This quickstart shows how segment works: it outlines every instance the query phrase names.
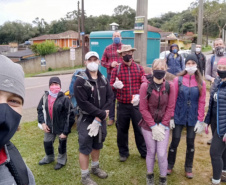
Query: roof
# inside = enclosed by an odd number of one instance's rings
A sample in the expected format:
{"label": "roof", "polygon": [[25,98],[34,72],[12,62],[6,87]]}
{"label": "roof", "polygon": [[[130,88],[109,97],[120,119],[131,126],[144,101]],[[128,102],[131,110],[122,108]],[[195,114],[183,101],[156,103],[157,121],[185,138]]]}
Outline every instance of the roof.
{"label": "roof", "polygon": [[178,38],[173,34],[175,33],[169,32],[160,32],[161,38],[161,40],[177,40]]}
{"label": "roof", "polygon": [[26,56],[30,56],[33,55],[31,56],[36,55],[29,49],[25,49],[27,50],[22,50],[15,52],[7,54],[6,56],[10,58],[24,58],[22,57],[26,58]]}
{"label": "roof", "polygon": [[0,53],[4,52],[8,52],[10,49],[9,45],[0,45]]}
{"label": "roof", "polygon": [[150,25],[148,25],[148,31],[154,32],[158,32],[159,33],[164,31],[156,27],[154,27]]}
{"label": "roof", "polygon": [[49,34],[36,37],[30,39],[28,39],[32,41],[37,40],[51,40],[62,39],[66,39],[70,38],[73,39],[77,39],[78,37],[78,32],[72,31],[74,30],[70,30],[62,33],[56,34]]}

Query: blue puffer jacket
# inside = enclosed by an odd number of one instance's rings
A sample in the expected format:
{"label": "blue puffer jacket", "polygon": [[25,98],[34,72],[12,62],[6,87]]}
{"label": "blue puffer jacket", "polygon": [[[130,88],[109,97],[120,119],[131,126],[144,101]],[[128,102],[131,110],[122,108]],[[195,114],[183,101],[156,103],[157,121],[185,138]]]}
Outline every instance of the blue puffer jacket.
{"label": "blue puffer jacket", "polygon": [[197,86],[192,87],[188,87],[182,84],[182,81],[183,77],[181,76],[179,76],[178,82],[179,87],[178,98],[177,96],[175,111],[174,116],[174,120],[176,125],[182,125],[195,126],[196,123],[198,119],[198,109],[199,95],[199,91]]}
{"label": "blue puffer jacket", "polygon": [[184,70],[185,68],[185,64],[183,58],[183,57],[178,54],[177,53],[177,57],[175,59],[174,57],[174,53],[170,53],[167,57],[167,64],[169,69],[167,71],[170,73],[175,75],[180,72]]}
{"label": "blue puffer jacket", "polygon": [[215,80],[211,91],[209,103],[209,108],[204,122],[208,124],[211,124],[211,114],[213,106],[213,102],[214,94],[217,93],[217,132],[220,137],[223,137],[226,132],[226,112],[225,114],[226,108],[226,82],[221,82],[221,80],[218,76]]}

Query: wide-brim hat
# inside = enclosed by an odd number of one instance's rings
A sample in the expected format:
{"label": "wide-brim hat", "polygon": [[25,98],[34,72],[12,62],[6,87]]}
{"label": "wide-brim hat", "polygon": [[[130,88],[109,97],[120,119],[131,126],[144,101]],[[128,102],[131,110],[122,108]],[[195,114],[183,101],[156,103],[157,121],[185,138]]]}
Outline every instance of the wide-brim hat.
{"label": "wide-brim hat", "polygon": [[132,51],[136,51],[136,48],[132,48],[132,46],[130,45],[122,45],[121,48],[121,50],[117,50],[117,53],[121,54],[123,52]]}

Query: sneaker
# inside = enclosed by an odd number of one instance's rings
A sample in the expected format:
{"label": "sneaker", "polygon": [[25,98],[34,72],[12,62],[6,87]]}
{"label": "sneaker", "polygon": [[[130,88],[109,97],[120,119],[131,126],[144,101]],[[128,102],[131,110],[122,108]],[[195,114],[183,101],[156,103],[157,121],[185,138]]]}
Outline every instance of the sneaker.
{"label": "sneaker", "polygon": [[99,164],[98,166],[92,167],[91,168],[91,173],[97,176],[102,179],[104,179],[108,177],[108,174],[100,168],[99,169]]}
{"label": "sneaker", "polygon": [[167,178],[165,177],[161,177],[160,175],[159,180],[159,185],[167,185]]}
{"label": "sneaker", "polygon": [[226,182],[226,172],[222,172],[221,179],[222,182]]}
{"label": "sneaker", "polygon": [[206,142],[208,143],[206,144],[211,145],[212,141],[212,139],[211,139]]}
{"label": "sneaker", "polygon": [[107,125],[110,126],[112,126],[114,124],[114,120],[109,120]]}
{"label": "sneaker", "polygon": [[220,183],[213,183],[212,181],[211,185],[220,185]]}
{"label": "sneaker", "polygon": [[193,173],[191,172],[186,172],[186,175],[185,175],[188,179],[192,179],[193,177]]}
{"label": "sneaker", "polygon": [[146,181],[147,185],[154,185],[154,174],[153,173],[151,174],[147,174],[146,177]]}
{"label": "sneaker", "polygon": [[59,163],[57,163],[54,168],[56,170],[57,170],[61,169],[64,165]]}
{"label": "sneaker", "polygon": [[85,177],[82,177],[81,182],[83,185],[96,185],[98,184],[94,181],[93,180],[90,176],[89,172]]}
{"label": "sneaker", "polygon": [[126,161],[128,157],[125,156],[121,156],[121,154],[119,158],[120,162],[125,162]]}
{"label": "sneaker", "polygon": [[171,175],[172,171],[172,169],[167,169],[167,175]]}
{"label": "sneaker", "polygon": [[54,159],[50,160],[47,160],[45,156],[43,159],[39,161],[39,165],[43,165],[48,164],[54,162]]}

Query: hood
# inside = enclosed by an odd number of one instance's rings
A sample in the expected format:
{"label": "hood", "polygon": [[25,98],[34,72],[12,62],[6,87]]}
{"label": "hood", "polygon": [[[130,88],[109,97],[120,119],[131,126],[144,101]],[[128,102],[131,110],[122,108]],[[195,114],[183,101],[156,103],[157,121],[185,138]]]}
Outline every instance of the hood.
{"label": "hood", "polygon": [[179,48],[177,44],[172,44],[170,47],[170,52],[172,52],[172,47],[177,47],[179,52]]}

